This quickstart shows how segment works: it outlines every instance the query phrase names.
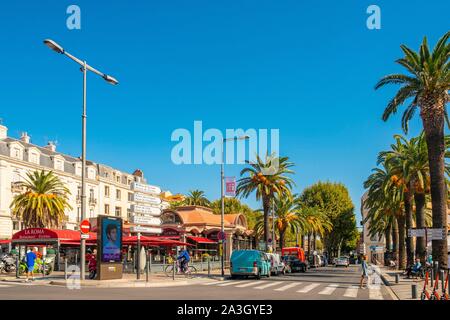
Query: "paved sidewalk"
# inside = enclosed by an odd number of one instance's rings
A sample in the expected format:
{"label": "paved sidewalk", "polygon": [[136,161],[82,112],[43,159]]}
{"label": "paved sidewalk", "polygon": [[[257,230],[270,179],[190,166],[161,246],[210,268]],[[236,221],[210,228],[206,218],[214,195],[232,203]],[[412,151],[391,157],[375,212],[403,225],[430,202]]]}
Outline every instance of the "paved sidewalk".
{"label": "paved sidewalk", "polygon": [[[381,274],[380,275],[386,286],[391,289],[395,296],[400,300],[420,300],[420,296],[423,286],[424,281],[420,279],[408,279],[403,275],[403,271],[397,270],[391,270],[387,267],[379,266]],[[417,298],[415,299],[412,298],[412,285],[416,285],[417,289]],[[395,277],[398,273],[399,277],[399,283],[395,283]]]}
{"label": "paved sidewalk", "polygon": [[[114,287],[158,287],[181,286],[213,280],[225,280],[221,275],[220,270],[211,270],[209,278],[207,272],[198,272],[193,278],[188,278],[183,275],[176,275],[174,280],[172,277],[168,277],[163,273],[153,273],[149,274],[148,283],[146,280],[146,274],[141,274],[140,280],[136,280],[136,274],[124,273],[122,279],[108,280],[101,280],[103,281],[86,279],[80,283],[82,287],[99,287],[103,288]],[[67,286],[68,283],[73,283],[79,279],[76,274],[75,277],[68,275],[69,278],[66,282],[64,272],[55,271],[51,275],[44,277],[35,277],[35,280],[30,283],[40,285],[46,285]],[[26,283],[26,277],[22,276],[16,279],[15,275],[1,275],[0,281],[12,283]]]}

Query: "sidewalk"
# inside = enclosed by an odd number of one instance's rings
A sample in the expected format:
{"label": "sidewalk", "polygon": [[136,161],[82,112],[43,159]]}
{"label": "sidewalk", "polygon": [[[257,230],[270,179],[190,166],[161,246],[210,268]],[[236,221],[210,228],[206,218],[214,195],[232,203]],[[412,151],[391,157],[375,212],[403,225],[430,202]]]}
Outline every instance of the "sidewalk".
{"label": "sidewalk", "polygon": [[[208,277],[208,272],[198,272],[193,278],[188,278],[183,275],[176,275],[174,280],[172,277],[168,277],[163,273],[150,273],[148,279],[148,283],[146,280],[146,273],[141,274],[140,279],[136,280],[136,274],[123,273],[123,279],[105,280],[94,280],[86,279],[80,283],[81,287],[96,287],[100,288],[129,287],[157,287],[182,286],[215,280],[219,281],[224,280],[220,270],[211,270],[210,277]],[[48,285],[65,286],[79,281],[79,274],[68,275],[68,279],[66,282],[64,272],[55,271],[51,275],[44,277],[35,277],[35,281],[31,282],[31,284],[42,285]],[[0,282],[19,283],[26,283],[26,276],[21,276],[18,280],[14,275],[0,276]]]}
{"label": "sidewalk", "polygon": [[[389,270],[389,268],[384,266],[378,266],[381,272],[380,276],[388,289],[392,291],[395,296],[400,300],[420,300],[420,296],[423,286],[423,280],[419,279],[407,279],[406,276],[402,275],[403,271],[397,270]],[[417,285],[417,298],[415,299],[412,298],[412,285]],[[399,276],[399,283],[395,283],[395,276],[397,273]]]}

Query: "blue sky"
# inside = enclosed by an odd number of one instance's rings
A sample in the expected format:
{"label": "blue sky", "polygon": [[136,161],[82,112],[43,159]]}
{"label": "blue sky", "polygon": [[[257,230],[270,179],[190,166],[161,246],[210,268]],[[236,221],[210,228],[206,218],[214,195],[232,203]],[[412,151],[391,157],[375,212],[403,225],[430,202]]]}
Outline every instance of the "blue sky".
{"label": "blue sky", "polygon": [[[402,55],[398,45],[404,43],[416,49],[424,35],[428,35],[432,44],[449,29],[450,2],[444,0],[423,2],[418,0],[400,1],[363,0],[333,1],[263,1],[259,0],[201,1],[55,1],[9,1],[1,4],[0,16],[2,105],[0,116],[8,127],[10,136],[18,137],[21,131],[28,131],[34,144],[43,145],[49,140],[57,140],[59,151],[78,156],[80,152],[81,74],[73,62],[48,50],[42,43],[43,38],[53,38],[70,52],[119,79],[120,85],[113,87],[91,74],[88,79],[88,158],[130,172],[141,167],[148,181],[178,194],[196,188],[204,190],[209,198],[214,199],[220,196],[220,167],[204,165],[173,165],[170,156],[174,143],[170,139],[172,131],[178,128],[193,130],[193,121],[202,120],[204,129],[250,128],[280,129],[280,152],[296,163],[296,192],[319,180],[340,181],[348,187],[358,215],[363,182],[374,165],[378,151],[389,147],[393,134],[400,132],[400,115],[385,123],[381,121],[381,114],[394,88],[375,92],[373,86],[381,76],[400,70],[393,62]],[[367,6],[377,4],[381,7],[382,30],[370,30],[366,28]],[[68,30],[66,9],[71,3],[81,7],[81,30]],[[242,165],[227,165],[226,175],[238,175]],[[412,123],[411,136],[420,132],[420,122],[417,117]],[[253,198],[246,201],[255,209],[260,206]]]}

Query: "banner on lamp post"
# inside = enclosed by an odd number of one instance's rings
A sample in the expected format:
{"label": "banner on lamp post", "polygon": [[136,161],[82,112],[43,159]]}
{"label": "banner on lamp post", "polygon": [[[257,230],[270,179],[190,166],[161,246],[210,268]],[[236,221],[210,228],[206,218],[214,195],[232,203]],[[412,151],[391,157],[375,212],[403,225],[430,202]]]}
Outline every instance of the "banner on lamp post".
{"label": "banner on lamp post", "polygon": [[235,197],[236,195],[236,178],[234,177],[225,177],[225,196],[228,197]]}

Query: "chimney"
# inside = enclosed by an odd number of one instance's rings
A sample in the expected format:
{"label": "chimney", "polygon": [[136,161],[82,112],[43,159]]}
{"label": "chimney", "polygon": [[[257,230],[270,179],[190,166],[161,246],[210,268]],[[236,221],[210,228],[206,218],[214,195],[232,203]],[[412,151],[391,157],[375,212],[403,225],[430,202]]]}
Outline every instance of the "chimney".
{"label": "chimney", "polygon": [[54,142],[53,141],[49,141],[47,145],[44,148],[48,149],[54,152],[56,152],[56,146]]}
{"label": "chimney", "polygon": [[0,140],[3,139],[7,138],[7,133],[8,129],[7,127],[0,124]]}
{"label": "chimney", "polygon": [[28,136],[27,132],[22,132],[20,139],[22,141],[26,143],[30,143],[30,136]]}

